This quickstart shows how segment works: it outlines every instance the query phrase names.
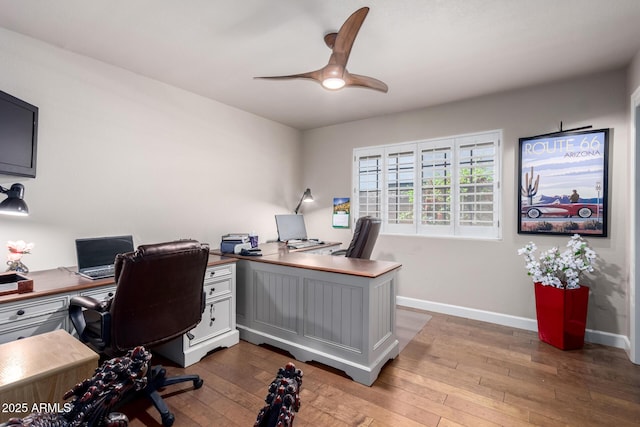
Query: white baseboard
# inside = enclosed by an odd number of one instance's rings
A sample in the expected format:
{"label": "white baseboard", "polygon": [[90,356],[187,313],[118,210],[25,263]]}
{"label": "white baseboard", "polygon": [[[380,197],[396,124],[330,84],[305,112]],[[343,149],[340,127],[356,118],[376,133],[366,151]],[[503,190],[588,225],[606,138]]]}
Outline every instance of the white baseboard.
{"label": "white baseboard", "polygon": [[[492,323],[527,330],[537,332],[537,320],[476,309],[434,302],[407,297],[397,296],[396,301],[397,305],[460,317]],[[628,350],[630,346],[628,337],[607,332],[586,329],[585,334],[585,341]]]}

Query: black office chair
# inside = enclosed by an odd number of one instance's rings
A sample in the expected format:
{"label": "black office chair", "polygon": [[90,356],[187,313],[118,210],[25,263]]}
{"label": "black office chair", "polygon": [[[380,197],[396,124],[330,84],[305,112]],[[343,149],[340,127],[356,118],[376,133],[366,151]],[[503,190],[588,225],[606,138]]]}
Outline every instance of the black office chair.
{"label": "black office chair", "polygon": [[343,255],[351,258],[370,259],[371,254],[376,242],[381,226],[381,220],[370,216],[365,216],[359,218],[356,222],[354,233],[349,246],[346,250],[333,251],[332,255]]}
{"label": "black office chair", "polygon": [[[111,357],[122,354],[137,346],[149,347],[169,341],[191,330],[200,322],[204,306],[203,282],[209,254],[209,246],[193,240],[181,240],[172,242],[139,246],[135,252],[117,255],[115,262],[115,278],[117,286],[115,294],[109,301],[101,301],[85,296],[73,297],[70,302],[69,313],[71,321],[81,340],[97,351]],[[158,389],[180,382],[192,381],[195,389],[200,388],[203,382],[197,374],[166,378],[166,370],[159,365],[148,370],[146,387],[144,391],[161,414],[163,426],[173,425],[174,417],[158,393]]]}

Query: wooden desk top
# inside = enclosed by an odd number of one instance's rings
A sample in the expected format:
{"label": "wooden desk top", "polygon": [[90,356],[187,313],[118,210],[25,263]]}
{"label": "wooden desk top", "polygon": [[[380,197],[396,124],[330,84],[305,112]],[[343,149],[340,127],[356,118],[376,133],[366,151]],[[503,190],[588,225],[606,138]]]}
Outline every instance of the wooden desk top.
{"label": "wooden desk top", "polygon": [[258,244],[263,256],[281,254],[302,252],[327,248],[338,245],[339,246],[341,242],[325,242],[309,247],[296,249],[287,247],[287,245],[283,242],[271,242],[267,243]]}
{"label": "wooden desk top", "polygon": [[54,331],[10,342],[0,345],[0,392],[10,387],[15,387],[24,382],[30,382],[74,366],[90,362],[97,368],[99,356],[83,343],[73,337],[66,331],[61,329]]}
{"label": "wooden desk top", "polygon": [[[51,295],[69,292],[77,292],[102,286],[115,284],[114,277],[94,280],[85,278],[79,275],[76,267],[60,267],[55,269],[30,272],[26,276],[33,281],[33,292],[0,296],[0,304]],[[237,259],[210,254],[208,264],[210,266],[235,262]]]}
{"label": "wooden desk top", "polygon": [[[263,256],[298,252],[302,252],[326,248],[334,246],[339,246],[341,242],[325,242],[309,247],[297,249],[287,247],[287,245],[283,242],[270,242],[266,243],[260,243],[259,247]],[[215,255],[234,258],[244,258],[238,255],[227,253],[223,253],[218,249],[212,249],[210,252]],[[249,257],[253,259],[254,257]]]}
{"label": "wooden desk top", "polygon": [[270,255],[259,257],[241,257],[247,259],[254,261],[307,269],[359,276],[374,278],[401,267],[401,264],[387,261],[367,260],[352,258],[341,256],[310,254],[302,252],[295,252],[283,254]]}
{"label": "wooden desk top", "polygon": [[[233,254],[225,254],[227,257],[299,268],[366,277],[374,278],[393,270],[400,268],[401,264],[389,261],[367,260],[353,258],[349,258],[342,256],[324,255],[305,253],[305,250],[311,250],[334,245],[337,243],[327,242],[323,244],[309,248],[297,249],[288,249],[284,243],[272,243],[260,244],[259,247],[262,250],[263,256],[244,256]],[[219,253],[219,251],[213,251],[213,253]]]}

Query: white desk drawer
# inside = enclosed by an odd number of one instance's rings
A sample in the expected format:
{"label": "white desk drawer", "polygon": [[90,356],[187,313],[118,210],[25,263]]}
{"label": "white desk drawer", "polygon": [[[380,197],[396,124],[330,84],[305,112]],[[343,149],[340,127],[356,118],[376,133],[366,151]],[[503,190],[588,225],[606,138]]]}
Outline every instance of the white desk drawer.
{"label": "white desk drawer", "polygon": [[67,298],[66,297],[55,297],[41,300],[27,301],[8,305],[0,308],[0,325],[5,323],[17,321],[34,317],[35,316],[43,315],[53,313],[59,311],[66,311],[67,307]]}
{"label": "white desk drawer", "polygon": [[60,314],[54,314],[47,316],[40,316],[15,322],[5,325],[0,333],[0,343],[5,343],[43,333],[53,331],[59,329],[67,329],[67,316]]}
{"label": "white desk drawer", "polygon": [[200,323],[193,329],[189,332],[195,337],[191,339],[186,338],[189,346],[193,346],[199,343],[207,340],[227,331],[231,330],[230,321],[230,316],[231,298],[225,299],[207,303]]}
{"label": "white desk drawer", "polygon": [[94,290],[82,292],[80,295],[84,296],[88,296],[100,301],[103,301],[112,298],[115,294],[116,286],[109,286],[111,287],[102,288]]}
{"label": "white desk drawer", "polygon": [[234,265],[230,264],[225,264],[223,265],[211,266],[206,269],[204,279],[205,283],[214,280],[225,277],[231,277],[233,273],[233,269]]}
{"label": "white desk drawer", "polygon": [[231,292],[231,283],[232,281],[229,277],[228,279],[209,282],[205,282],[204,288],[205,296],[207,300],[215,296],[225,293]]}

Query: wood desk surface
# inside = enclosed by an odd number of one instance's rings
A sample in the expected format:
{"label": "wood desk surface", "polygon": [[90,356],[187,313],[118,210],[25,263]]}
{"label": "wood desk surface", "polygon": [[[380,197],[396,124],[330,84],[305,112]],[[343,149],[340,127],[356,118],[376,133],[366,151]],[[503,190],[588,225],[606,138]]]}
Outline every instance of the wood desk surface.
{"label": "wood desk surface", "polygon": [[[316,249],[334,245],[337,243],[327,242],[323,244],[309,248],[299,249],[288,249],[284,243],[272,243],[260,244],[259,247],[262,250],[263,256],[244,256],[233,254],[224,254],[229,257],[292,267],[374,278],[401,267],[401,264],[389,261],[369,260],[349,258],[342,256],[324,255],[305,253],[305,250]],[[219,251],[211,251],[214,253],[219,254]]]}
{"label": "wood desk surface", "polygon": [[[341,242],[324,242],[309,247],[296,249],[287,247],[287,245],[283,242],[270,242],[266,243],[260,243],[259,246],[263,256],[299,252],[303,252],[313,250],[328,248],[341,245]],[[236,258],[235,254],[223,253],[218,249],[212,249],[210,253],[221,256],[228,256]]]}
{"label": "wood desk surface", "polygon": [[[94,280],[85,278],[79,275],[76,267],[60,267],[55,269],[36,271],[25,274],[28,278],[33,280],[33,292],[0,296],[0,304],[51,295],[69,292],[75,292],[107,285],[114,285],[114,277]],[[236,261],[235,259],[211,254],[209,256],[208,266],[230,263]]]}
{"label": "wood desk surface", "polygon": [[35,381],[43,377],[89,362],[95,368],[98,364],[99,356],[88,347],[62,329],[18,340],[0,345],[0,392],[4,391],[10,387],[15,387],[21,383]]}

